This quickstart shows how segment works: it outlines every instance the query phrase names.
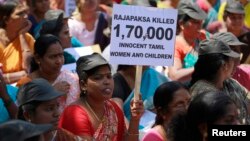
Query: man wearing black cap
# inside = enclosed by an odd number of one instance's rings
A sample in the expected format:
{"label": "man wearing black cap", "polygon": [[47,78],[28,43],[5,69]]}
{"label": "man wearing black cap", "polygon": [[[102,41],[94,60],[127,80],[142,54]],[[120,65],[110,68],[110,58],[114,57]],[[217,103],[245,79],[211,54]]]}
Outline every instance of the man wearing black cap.
{"label": "man wearing black cap", "polygon": [[206,17],[206,16],[205,12],[200,9],[196,4],[190,2],[182,1],[181,1],[178,6],[179,15],[178,16],[178,26],[180,30],[179,34],[176,38],[175,47],[174,66],[170,67],[169,70],[169,77],[173,80],[175,80],[185,82],[190,80],[191,79],[191,75],[194,70],[194,68],[193,67],[197,59],[197,53],[196,48],[201,40],[203,40],[207,38],[208,33],[202,30],[201,31],[202,26],[202,22]]}

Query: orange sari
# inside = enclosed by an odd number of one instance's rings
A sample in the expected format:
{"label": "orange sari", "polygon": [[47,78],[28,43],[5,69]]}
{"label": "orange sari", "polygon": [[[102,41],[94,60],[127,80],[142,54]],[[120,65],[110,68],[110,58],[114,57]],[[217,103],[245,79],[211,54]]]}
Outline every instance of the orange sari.
{"label": "orange sari", "polygon": [[[15,40],[10,43],[9,43],[7,47],[4,47],[4,46],[0,44],[0,63],[4,64],[3,65],[3,69],[2,67],[4,73],[18,72],[19,71],[23,70],[22,63],[23,62],[21,46],[20,41],[18,36]],[[34,44],[35,40],[34,39],[30,34],[26,33],[25,36],[25,38],[32,52],[33,52]]]}

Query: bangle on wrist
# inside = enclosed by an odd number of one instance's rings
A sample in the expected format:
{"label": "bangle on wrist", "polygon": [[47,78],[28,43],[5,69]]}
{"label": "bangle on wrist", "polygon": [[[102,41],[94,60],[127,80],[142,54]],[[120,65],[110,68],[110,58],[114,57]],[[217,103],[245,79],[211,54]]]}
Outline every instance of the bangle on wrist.
{"label": "bangle on wrist", "polygon": [[24,49],[24,50],[21,51],[23,52],[32,52],[28,49]]}
{"label": "bangle on wrist", "polygon": [[3,100],[4,102],[5,107],[9,107],[13,102],[12,99],[7,99],[9,100]]}

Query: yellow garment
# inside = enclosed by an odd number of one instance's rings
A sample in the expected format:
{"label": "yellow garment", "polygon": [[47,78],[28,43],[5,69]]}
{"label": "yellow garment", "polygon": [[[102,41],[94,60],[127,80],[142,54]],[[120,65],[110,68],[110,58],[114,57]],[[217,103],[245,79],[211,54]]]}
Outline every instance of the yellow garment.
{"label": "yellow garment", "polygon": [[[244,24],[246,27],[250,29],[250,2],[248,2],[248,4],[244,6],[245,15]],[[223,18],[224,12],[226,6],[226,2],[223,2],[220,7],[218,15],[218,21],[223,22]]]}
{"label": "yellow garment", "polygon": [[244,23],[246,27],[250,29],[250,2],[248,2],[248,3],[244,8],[245,12],[245,16]]}
{"label": "yellow garment", "polygon": [[[18,36],[15,40],[10,43],[9,43],[7,47],[4,47],[4,46],[0,44],[0,63],[4,64],[3,65],[3,71],[4,73],[8,73],[15,72],[23,70],[22,65],[23,60],[22,57],[22,52],[19,38]],[[25,36],[27,43],[32,52],[33,52],[34,44],[34,39],[30,34],[26,33]]]}
{"label": "yellow garment", "polygon": [[157,7],[160,8],[170,8],[170,6],[165,3],[167,2],[157,1]]}
{"label": "yellow garment", "polygon": [[224,3],[221,3],[221,5],[219,9],[218,16],[218,21],[223,22],[224,22],[223,18],[224,12],[226,6],[226,2],[222,2]]}

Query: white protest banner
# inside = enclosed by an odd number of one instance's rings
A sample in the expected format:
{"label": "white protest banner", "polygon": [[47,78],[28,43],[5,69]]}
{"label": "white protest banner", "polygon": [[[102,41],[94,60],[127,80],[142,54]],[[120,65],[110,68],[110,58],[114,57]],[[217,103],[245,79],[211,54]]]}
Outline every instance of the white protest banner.
{"label": "white protest banner", "polygon": [[[92,46],[88,46],[73,48],[68,48],[64,49],[64,51],[72,55],[75,59],[76,60],[78,60],[79,57],[89,55],[95,53],[93,52],[100,53],[101,53],[101,50],[99,45],[97,44]],[[74,73],[76,73],[76,63],[73,63],[69,64],[63,65],[61,70],[66,70],[70,71]]]}
{"label": "white protest banner", "polygon": [[112,25],[111,41],[110,58],[110,63],[113,64],[143,65],[164,66],[169,66],[173,65],[174,55],[174,50],[176,30],[177,18],[177,9],[162,9],[150,7],[135,6],[121,5],[116,4],[113,6]]}
{"label": "white protest banner", "polygon": [[75,11],[76,7],[75,0],[65,0],[65,13],[67,16],[71,16],[74,11]]}
{"label": "white protest banner", "polygon": [[70,54],[77,60],[79,57],[92,54],[93,53],[93,49],[89,46],[90,47],[84,47],[72,48],[68,48],[64,49],[64,51],[69,53]]}

